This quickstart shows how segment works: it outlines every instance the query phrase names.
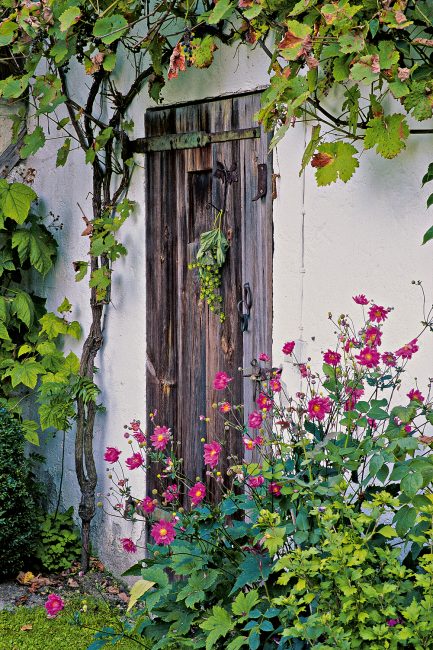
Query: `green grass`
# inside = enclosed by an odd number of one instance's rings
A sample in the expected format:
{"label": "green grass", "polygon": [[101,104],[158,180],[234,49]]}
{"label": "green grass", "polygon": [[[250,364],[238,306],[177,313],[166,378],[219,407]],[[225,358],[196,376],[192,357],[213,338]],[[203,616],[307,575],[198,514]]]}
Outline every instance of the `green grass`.
{"label": "green grass", "polygon": [[[81,612],[80,616],[83,627],[74,624],[74,613],[79,611],[82,605],[80,600],[68,603],[63,611],[54,619],[48,619],[44,607],[27,608],[23,607],[10,611],[0,611],[0,650],[86,650],[92,641],[94,633],[101,630],[105,626],[110,625],[116,629],[120,629],[116,621],[116,613],[109,609],[106,604],[101,601],[93,601],[87,598],[87,612]],[[140,646],[132,640],[125,639],[113,646],[117,650],[139,650]],[[31,625],[32,629],[25,631],[20,630],[24,625]],[[109,643],[106,648],[114,648]]]}

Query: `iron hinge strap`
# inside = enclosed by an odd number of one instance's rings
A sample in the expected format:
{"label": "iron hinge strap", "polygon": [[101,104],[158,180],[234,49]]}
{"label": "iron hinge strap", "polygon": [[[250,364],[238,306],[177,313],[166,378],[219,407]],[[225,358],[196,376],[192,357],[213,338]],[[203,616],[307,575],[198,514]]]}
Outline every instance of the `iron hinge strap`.
{"label": "iron hinge strap", "polygon": [[209,133],[202,131],[154,136],[139,138],[129,143],[130,150],[135,153],[159,152],[163,151],[187,149],[203,147],[209,144],[257,138],[261,137],[261,130],[259,126],[254,128],[240,129],[213,133]]}

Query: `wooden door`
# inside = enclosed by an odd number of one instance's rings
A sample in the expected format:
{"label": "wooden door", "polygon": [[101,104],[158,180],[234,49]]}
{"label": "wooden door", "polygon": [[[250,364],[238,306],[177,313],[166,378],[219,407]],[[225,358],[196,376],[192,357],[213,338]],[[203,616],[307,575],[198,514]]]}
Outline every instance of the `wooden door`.
{"label": "wooden door", "polygon": [[[147,411],[157,411],[156,423],[172,428],[178,456],[183,459],[183,472],[190,480],[205,479],[202,438],[224,441],[219,468],[222,472],[235,461],[227,456],[240,458],[244,455],[241,435],[225,431],[223,417],[210,405],[221,400],[223,396],[211,387],[216,371],[224,371],[234,378],[230,386],[232,404],[246,403],[249,411],[253,402],[253,384],[245,375],[250,373],[252,360],[261,352],[271,353],[272,289],[272,161],[268,153],[269,136],[263,133],[254,118],[260,106],[259,94],[254,93],[191,104],[147,110],[145,120],[146,138],[152,138],[153,145],[146,158],[146,261]],[[236,169],[237,179],[229,187],[223,228],[230,244],[222,275],[223,310],[227,318],[223,324],[199,297],[198,271],[188,269],[188,264],[194,261],[201,233],[212,228],[214,209],[222,206],[225,185],[214,171],[222,165]],[[247,283],[251,292],[252,304],[247,329],[242,330],[240,313]],[[216,141],[200,147],[195,146],[202,133],[217,134]],[[162,487],[153,470],[148,478],[148,490]],[[199,419],[202,415],[210,417],[210,423]],[[260,171],[262,192],[257,191]],[[176,138],[177,134],[189,134],[195,137],[183,136]]]}

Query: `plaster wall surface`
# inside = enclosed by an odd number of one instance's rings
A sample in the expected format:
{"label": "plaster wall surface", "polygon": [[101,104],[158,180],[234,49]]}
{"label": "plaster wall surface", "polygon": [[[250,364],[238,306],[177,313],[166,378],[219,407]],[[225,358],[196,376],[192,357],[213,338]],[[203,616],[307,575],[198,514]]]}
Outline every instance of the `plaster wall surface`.
{"label": "plaster wall surface", "polygon": [[[350,297],[362,291],[380,303],[397,307],[390,317],[390,333],[384,348],[394,349],[412,338],[418,330],[422,315],[420,295],[411,284],[412,279],[423,280],[429,301],[433,297],[432,247],[420,247],[420,239],[432,220],[425,210],[425,192],[420,191],[420,179],[430,159],[428,138],[412,140],[406,152],[394,161],[383,161],[371,153],[363,154],[361,168],[349,183],[317,189],[311,168],[301,179],[297,174],[307,132],[300,122],[282,141],[274,157],[275,172],[279,174],[277,198],[274,203],[274,359],[286,365],[279,349],[286,340],[297,339],[297,353],[303,358],[320,355],[320,351],[333,343],[332,328],[327,318],[328,310],[335,314],[356,309]],[[116,263],[113,279],[112,301],[104,321],[104,347],[97,359],[98,373],[97,378],[106,412],[98,416],[95,432],[95,453],[98,463],[99,481],[98,492],[104,495],[108,488],[103,452],[106,446],[118,446],[126,454],[128,447],[123,428],[132,418],[145,419],[146,332],[145,219],[153,217],[151,209],[145,215],[143,157],[137,157],[138,168],[134,174],[130,197],[138,203],[134,214],[124,226],[122,240],[128,250],[128,256]],[[88,297],[84,283],[75,283],[72,262],[87,259],[88,239],[80,235],[84,225],[78,205],[91,217],[91,176],[80,151],[72,152],[65,168],[55,169],[57,143],[55,139],[28,163],[38,170],[35,188],[41,198],[41,211],[59,214],[64,225],[59,241],[59,259],[55,271],[46,279],[45,290],[49,298],[48,308],[55,309],[66,295],[74,306],[72,316],[81,322],[86,333],[89,320]],[[266,85],[268,60],[259,52],[248,53],[240,48],[236,53],[223,47],[218,51],[215,65],[206,71],[191,70],[168,83],[164,92],[164,103],[171,104],[250,90]],[[96,551],[112,570],[119,573],[133,562],[120,549],[119,539],[127,535],[140,542],[142,531],[138,525],[131,532],[131,524],[99,513],[93,527],[93,538]],[[43,440],[42,452],[48,457],[43,473],[54,501],[61,469],[62,443],[60,435]],[[66,438],[63,506],[78,505],[79,491],[74,468],[73,437],[71,432]],[[134,103],[129,116],[135,121],[134,138],[143,135],[144,112],[151,103],[145,91]],[[427,337],[415,365],[418,378],[431,374],[432,340]],[[287,366],[284,374],[290,391],[299,389],[299,375]],[[119,88],[126,87],[133,77],[126,63],[118,73]],[[78,98],[87,80],[72,74],[70,81]],[[137,470],[132,473],[137,491],[144,488],[145,477]],[[78,353],[81,345],[67,344]]]}

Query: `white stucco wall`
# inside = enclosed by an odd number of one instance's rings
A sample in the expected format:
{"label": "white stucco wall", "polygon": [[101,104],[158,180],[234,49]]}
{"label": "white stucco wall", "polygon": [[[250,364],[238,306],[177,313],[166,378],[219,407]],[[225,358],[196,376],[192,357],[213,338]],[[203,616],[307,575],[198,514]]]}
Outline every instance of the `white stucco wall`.
{"label": "white stucco wall", "polygon": [[[277,198],[274,203],[275,241],[274,272],[274,355],[277,362],[283,361],[280,349],[285,340],[296,339],[302,342],[302,355],[317,355],[332,342],[332,328],[327,319],[328,310],[336,314],[356,308],[350,296],[362,292],[383,304],[397,307],[390,318],[390,337],[384,347],[394,349],[414,337],[421,319],[420,295],[411,285],[412,278],[424,280],[427,296],[432,298],[432,247],[420,247],[420,239],[433,218],[425,212],[426,191],[420,192],[420,179],[430,160],[428,137],[413,139],[407,151],[395,161],[384,161],[371,153],[363,153],[361,168],[351,182],[318,189],[310,167],[302,179],[298,173],[305,135],[304,124],[298,124],[281,143],[275,156],[275,171],[280,174]],[[111,304],[107,311],[104,327],[105,345],[97,360],[99,383],[107,413],[98,417],[95,433],[95,449],[100,476],[99,493],[107,490],[103,452],[107,444],[127,449],[122,427],[133,418],[145,419],[145,312],[146,308],[144,182],[142,167],[135,172],[130,195],[137,203],[135,214],[124,227],[121,237],[129,252],[126,258],[116,263]],[[59,214],[63,223],[57,268],[47,279],[45,288],[50,297],[48,308],[55,309],[66,295],[74,306],[73,316],[82,322],[86,331],[89,316],[85,285],[74,283],[73,260],[87,259],[88,241],[79,235],[84,228],[77,201],[90,216],[91,192],[90,170],[84,166],[80,150],[72,153],[65,168],[55,169],[56,141],[29,163],[38,170],[35,189],[42,198],[41,209]],[[168,104],[249,90],[266,85],[268,60],[259,52],[251,53],[222,49],[218,51],[216,65],[205,71],[189,70],[168,84],[164,92],[164,101]],[[119,554],[119,537],[130,533],[130,524],[119,525],[119,520],[104,518],[99,513],[94,525],[94,541],[101,558],[117,572],[129,565],[130,559]],[[67,440],[63,506],[77,505],[79,498],[73,459],[73,437],[71,433]],[[46,478],[48,483],[58,481],[62,446],[59,438],[46,440],[42,448],[47,457]],[[150,104],[145,90],[134,104],[131,114],[136,126],[134,137],[142,135],[144,111]],[[416,372],[419,377],[431,374],[427,338],[426,354],[417,359]],[[120,86],[127,85],[131,77],[126,65],[117,79]],[[294,389],[298,383],[298,378],[289,370],[286,380]],[[137,484],[144,483],[143,475],[136,475]],[[136,540],[141,533],[138,529],[132,533]],[[77,94],[82,82],[75,80]],[[143,157],[136,159],[142,166]]]}

